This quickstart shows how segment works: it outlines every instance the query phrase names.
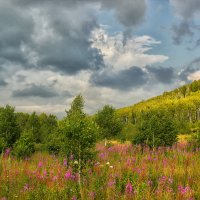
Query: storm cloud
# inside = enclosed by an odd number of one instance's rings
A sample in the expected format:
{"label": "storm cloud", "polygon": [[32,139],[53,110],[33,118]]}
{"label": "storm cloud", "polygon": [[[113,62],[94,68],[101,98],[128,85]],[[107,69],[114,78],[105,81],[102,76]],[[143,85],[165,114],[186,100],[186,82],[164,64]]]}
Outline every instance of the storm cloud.
{"label": "storm cloud", "polygon": [[2,80],[0,80],[0,87],[5,86],[8,84],[6,81]]}
{"label": "storm cloud", "polygon": [[137,67],[135,66],[128,69],[113,72],[111,71],[105,71],[94,74],[90,80],[91,84],[102,87],[106,87],[120,90],[125,91],[123,90],[129,91],[136,87],[139,88],[147,84],[169,84],[173,82],[174,79],[178,77],[175,72],[173,68],[169,67],[153,66],[147,66],[143,68]]}
{"label": "storm cloud", "polygon": [[49,98],[56,97],[60,95],[55,91],[51,89],[53,88],[49,88],[47,87],[42,85],[30,84],[29,86],[24,88],[25,89],[14,90],[12,94],[13,97],[23,98],[26,97],[34,97]]}
{"label": "storm cloud", "polygon": [[[200,1],[198,0],[170,0],[171,5],[174,7],[176,15],[177,15],[181,18],[181,22],[172,26],[173,36],[173,40],[174,44],[179,45],[183,42],[183,39],[189,37],[190,39],[193,38],[195,30],[191,30],[194,29],[199,32],[199,28],[192,23],[191,23],[200,13]],[[197,43],[197,42],[198,41],[194,42]]]}
{"label": "storm cloud", "polygon": [[173,40],[174,44],[179,45],[180,45],[183,39],[188,36],[191,37],[195,34],[193,33],[189,24],[187,21],[184,21],[179,24],[177,24],[172,26],[173,36]]}
{"label": "storm cloud", "polygon": [[147,79],[146,74],[141,68],[137,67],[131,67],[131,68],[124,70],[123,70],[116,72],[101,72],[92,76],[91,83],[98,86],[109,87],[114,89],[125,90],[129,90],[132,88],[136,87],[140,87],[146,83]]}
{"label": "storm cloud", "polygon": [[160,83],[167,84],[172,83],[176,76],[173,68],[169,67],[164,67],[158,66],[160,67],[147,66],[146,68],[149,73],[151,74],[152,78],[152,79],[156,79],[156,81]]}

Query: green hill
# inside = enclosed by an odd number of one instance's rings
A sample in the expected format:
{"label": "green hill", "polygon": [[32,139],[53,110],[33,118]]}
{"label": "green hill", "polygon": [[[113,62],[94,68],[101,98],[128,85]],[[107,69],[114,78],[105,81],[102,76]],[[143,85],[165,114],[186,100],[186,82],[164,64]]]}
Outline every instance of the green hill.
{"label": "green hill", "polygon": [[198,80],[169,92],[165,92],[161,95],[150,99],[145,101],[142,101],[134,105],[127,107],[122,108],[117,110],[118,115],[127,123],[137,124],[140,117],[142,113],[147,112],[153,110],[159,110],[163,109],[170,113],[175,121],[177,122],[177,126],[178,126],[181,132],[189,132],[188,128],[187,128],[189,124],[193,124],[200,120],[200,80]]}

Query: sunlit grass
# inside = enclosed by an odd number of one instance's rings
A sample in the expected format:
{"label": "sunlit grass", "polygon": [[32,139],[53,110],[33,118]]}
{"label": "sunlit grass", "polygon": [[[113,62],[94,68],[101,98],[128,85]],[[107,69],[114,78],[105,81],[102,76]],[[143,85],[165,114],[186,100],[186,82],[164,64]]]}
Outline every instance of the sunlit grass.
{"label": "sunlit grass", "polygon": [[[118,199],[122,200],[127,199],[156,199],[160,200],[164,199],[191,200],[200,198],[200,173],[199,168],[200,164],[199,149],[193,150],[186,143],[181,143],[170,148],[159,148],[153,151],[146,147],[143,148],[134,146],[130,144],[121,144],[112,140],[112,144],[107,147],[102,144],[97,144],[98,155],[94,163],[89,161],[83,172],[83,195],[85,200],[95,199],[99,200],[106,199]],[[30,159],[24,160],[16,160],[15,158],[2,156],[0,160],[0,200],[13,199],[74,199],[80,199],[79,189],[77,177],[75,160],[71,159],[67,160],[66,158],[52,156],[46,153],[36,153]]]}

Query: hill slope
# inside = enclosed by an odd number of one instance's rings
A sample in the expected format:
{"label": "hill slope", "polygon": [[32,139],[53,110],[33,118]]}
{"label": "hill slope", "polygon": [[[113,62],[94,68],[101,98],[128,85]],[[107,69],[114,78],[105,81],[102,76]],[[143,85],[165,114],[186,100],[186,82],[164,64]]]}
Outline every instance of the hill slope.
{"label": "hill slope", "polygon": [[191,83],[192,84],[185,85],[170,92],[164,92],[163,95],[157,96],[145,101],[142,101],[132,106],[122,108],[117,110],[117,112],[121,118],[122,117],[126,122],[130,122],[136,125],[138,117],[142,114],[141,113],[156,109],[157,110],[161,109],[165,109],[166,110],[172,114],[174,119],[178,122],[180,126],[184,125],[187,123],[194,123],[199,120],[200,120],[200,80],[199,80]]}

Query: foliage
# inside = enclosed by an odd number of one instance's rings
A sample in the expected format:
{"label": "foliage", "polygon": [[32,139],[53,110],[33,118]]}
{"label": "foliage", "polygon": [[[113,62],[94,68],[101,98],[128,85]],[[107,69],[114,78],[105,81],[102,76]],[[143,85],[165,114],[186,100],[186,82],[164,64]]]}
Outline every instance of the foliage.
{"label": "foliage", "polygon": [[67,141],[64,135],[58,132],[58,131],[56,132],[55,132],[51,134],[49,134],[49,135],[46,142],[46,148],[49,153],[55,155],[61,154],[66,152],[67,150]]}
{"label": "foliage", "polygon": [[89,119],[83,111],[83,106],[84,104],[83,99],[81,95],[78,95],[74,100],[71,105],[71,107],[66,118],[60,123],[60,131],[66,136],[67,144],[67,153],[68,157],[73,154],[74,159],[78,161],[79,165],[83,165],[87,160],[92,159],[94,153],[94,149],[97,137],[97,134],[98,128],[94,122]]}
{"label": "foliage", "polygon": [[117,114],[121,117],[121,119],[127,122],[128,121],[136,125],[140,123],[141,118],[143,117],[143,113],[147,113],[153,110],[159,111],[165,109],[170,113],[171,119],[176,125],[180,134],[186,134],[191,133],[190,126],[200,120],[200,79],[199,81],[195,81],[190,84],[186,85],[174,90],[169,92],[164,92],[161,96],[154,97],[145,101],[142,101],[132,106],[127,107],[117,110]]}
{"label": "foliage", "polygon": [[192,135],[192,139],[190,141],[192,144],[198,146],[196,147],[200,147],[200,121],[199,121],[194,124],[192,124],[191,129]]}
{"label": "foliage", "polygon": [[117,116],[115,110],[112,106],[106,105],[105,105],[102,110],[99,110],[96,115],[95,120],[97,124],[98,124],[101,129],[102,138],[109,138],[119,135],[121,131],[123,126],[121,121]]}
{"label": "foliage", "polygon": [[158,111],[151,111],[147,113],[144,113],[141,119],[140,124],[138,124],[138,129],[139,133],[133,138],[133,143],[136,144],[145,144],[151,147],[166,146],[172,146],[177,140],[177,131],[175,123],[172,121],[170,115],[165,110],[163,110]]}
{"label": "foliage", "polygon": [[14,150],[13,152],[16,157],[19,158],[25,159],[25,158],[29,157],[35,152],[34,139],[32,134],[28,132],[26,132],[21,135],[21,137],[17,141],[14,146]]}
{"label": "foliage", "polygon": [[16,140],[19,138],[20,132],[17,124],[15,111],[14,108],[8,105],[5,108],[1,107],[0,108],[0,152],[6,147],[12,147]]}

